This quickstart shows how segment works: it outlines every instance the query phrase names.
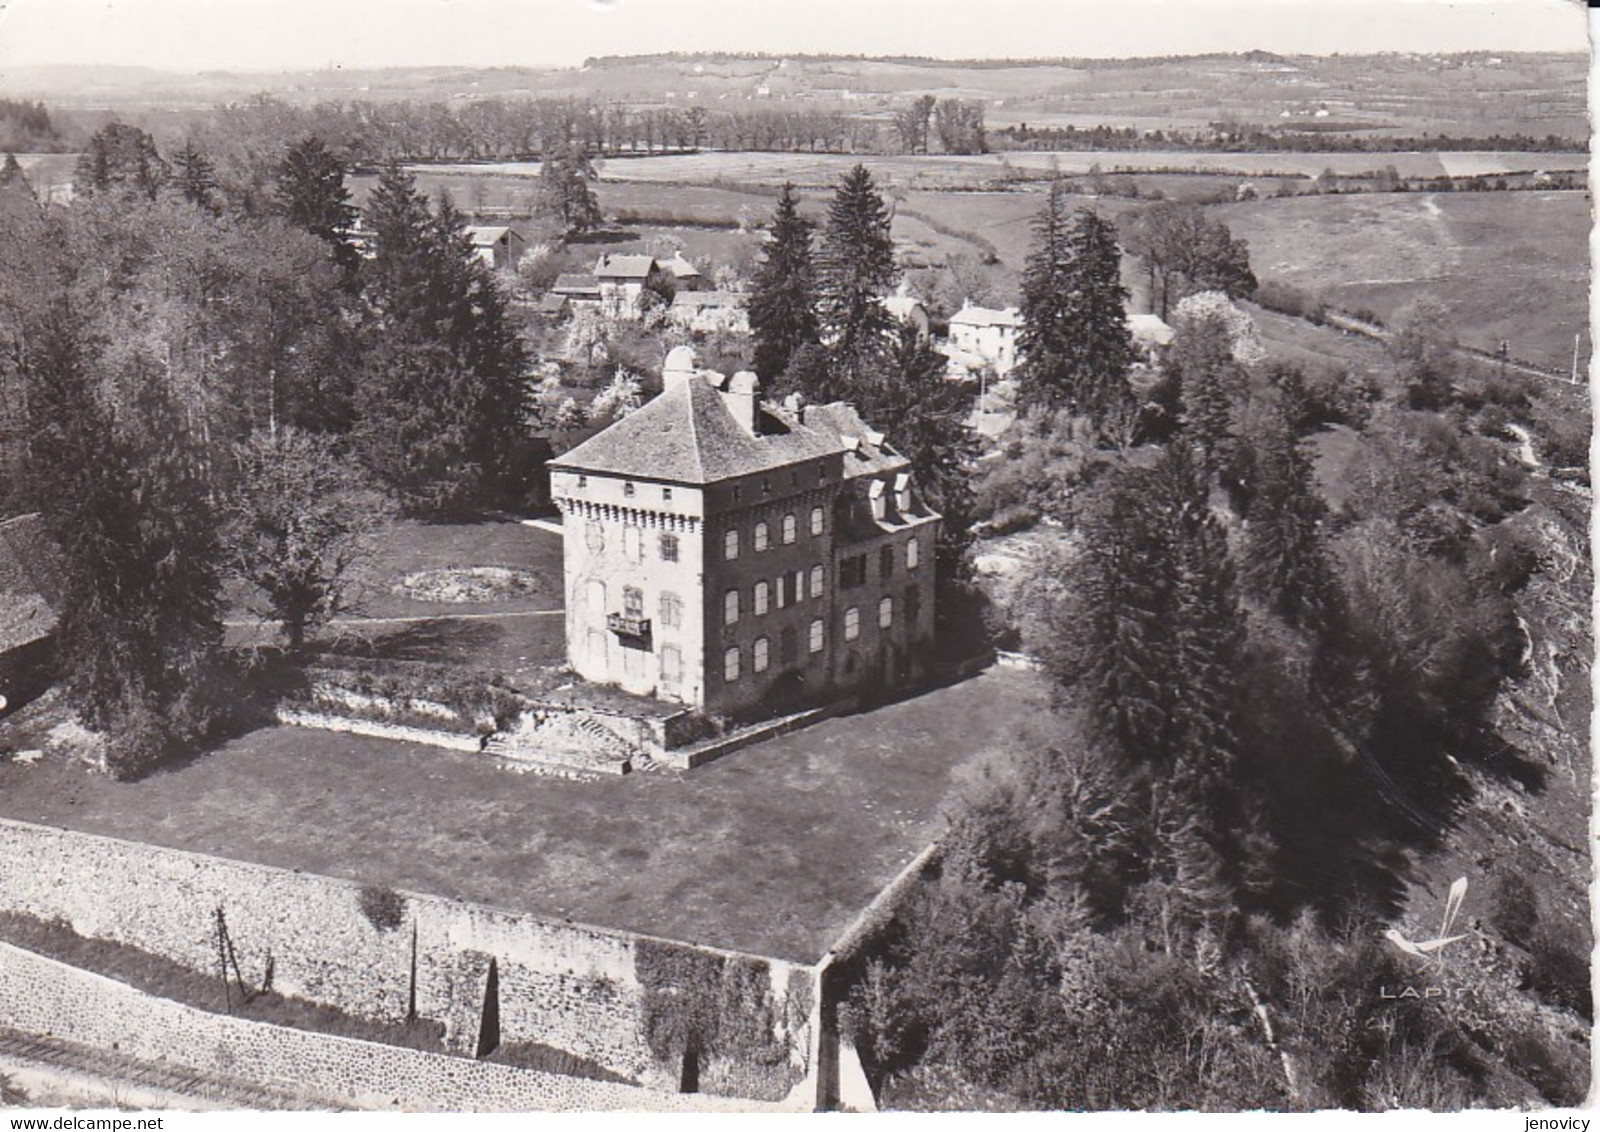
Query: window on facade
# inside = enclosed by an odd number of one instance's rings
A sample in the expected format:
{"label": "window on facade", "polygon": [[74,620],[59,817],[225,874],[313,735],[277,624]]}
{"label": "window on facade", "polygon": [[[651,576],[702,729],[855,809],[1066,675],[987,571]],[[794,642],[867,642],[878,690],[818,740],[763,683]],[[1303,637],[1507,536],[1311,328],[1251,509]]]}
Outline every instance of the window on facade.
{"label": "window on facade", "polygon": [[797,571],[792,573],[785,573],[777,578],[778,588],[778,607],[782,608],[795,603],[804,597],[804,575]]}
{"label": "window on facade", "polygon": [[918,539],[914,537],[906,543],[906,566],[908,570],[914,569],[918,566],[920,559],[920,545]]}
{"label": "window on facade", "polygon": [[673,489],[670,487],[662,487],[662,497],[663,501],[668,502],[672,501],[673,497]]}
{"label": "window on facade", "polygon": [[770,494],[772,489],[770,478],[763,477],[761,485],[763,494]]}
{"label": "window on facade", "polygon": [[661,560],[668,562],[677,562],[679,558],[679,548],[678,537],[674,534],[664,533],[659,536],[659,551]]}
{"label": "window on facade", "polygon": [[577,487],[581,489],[587,487],[587,475],[579,475],[577,478]]}
{"label": "window on facade", "polygon": [[840,589],[848,589],[857,587],[865,584],[867,558],[864,554],[843,559],[840,563],[839,583]]}
{"label": "window on facade", "polygon": [[638,562],[642,560],[642,533],[639,527],[631,525],[625,525],[623,531],[623,543],[624,555],[630,562]]}
{"label": "window on facade", "polygon": [[821,563],[812,567],[810,571],[810,595],[813,599],[822,595],[824,584],[824,572]]}
{"label": "window on facade", "polygon": [[860,619],[859,608],[854,606],[846,608],[844,616],[844,636],[846,641],[858,639],[860,629]]}
{"label": "window on facade", "polygon": [[818,482],[825,482],[827,477],[827,469],[825,464],[818,466]]}
{"label": "window on facade", "polygon": [[753,594],[753,611],[755,615],[763,615],[768,613],[770,597],[770,587],[768,582],[763,580],[755,584]]}
{"label": "window on facade", "polygon": [[596,553],[603,551],[605,543],[605,532],[604,525],[599,522],[591,521],[586,524],[585,531],[585,541],[587,549],[591,552]]}
{"label": "window on facade", "polygon": [[739,551],[739,533],[737,529],[726,531],[724,538],[724,554],[726,560],[738,559]]}
{"label": "window on facade", "polygon": [[769,532],[768,525],[765,521],[757,523],[754,529],[754,549],[758,552],[766,551],[769,546]]}
{"label": "window on facade", "polygon": [[681,626],[683,606],[682,599],[675,593],[668,591],[662,591],[659,600],[660,614],[659,618],[662,626],[668,628],[676,628]]}
{"label": "window on facade", "polygon": [[732,490],[732,498],[735,503],[740,502],[742,497],[742,487],[736,485]]}
{"label": "window on facade", "polygon": [[623,589],[623,615],[632,619],[642,619],[644,615],[644,601],[643,592],[640,588],[626,585]]}
{"label": "window on facade", "polygon": [[893,617],[893,601],[891,597],[886,596],[880,599],[878,606],[878,624],[880,628],[887,628],[891,626]]}
{"label": "window on facade", "polygon": [[789,513],[784,516],[782,522],[782,540],[785,545],[795,543],[797,533],[797,520],[795,514]]}
{"label": "window on facade", "polygon": [[894,547],[890,546],[883,546],[880,551],[880,579],[888,579],[893,576],[895,565]]}
{"label": "window on facade", "polygon": [[670,685],[677,685],[681,679],[682,671],[682,658],[680,649],[676,646],[666,645],[661,648],[660,655],[660,678],[663,684]]}
{"label": "window on facade", "polygon": [[908,621],[913,627],[920,616],[921,594],[921,588],[916,585],[908,585],[905,590],[905,608]]}
{"label": "window on facade", "polygon": [[725,593],[724,604],[724,624],[731,625],[737,623],[740,615],[740,595],[738,589],[730,589]]}
{"label": "window on facade", "polygon": [[740,675],[740,649],[736,646],[726,649],[724,660],[724,680],[729,683],[737,681]]}
{"label": "window on facade", "polygon": [[630,498],[634,497],[635,493],[635,484],[630,481],[624,482],[624,496]]}
{"label": "window on facade", "polygon": [[765,637],[757,638],[753,645],[752,664],[753,671],[759,673],[767,670],[769,663],[769,640]]}
{"label": "window on facade", "polygon": [[811,620],[809,631],[809,648],[811,653],[820,653],[824,647],[824,623],[821,618]]}
{"label": "window on facade", "polygon": [[813,508],[810,515],[810,529],[813,536],[822,535],[824,527],[824,512],[822,507],[818,506]]}

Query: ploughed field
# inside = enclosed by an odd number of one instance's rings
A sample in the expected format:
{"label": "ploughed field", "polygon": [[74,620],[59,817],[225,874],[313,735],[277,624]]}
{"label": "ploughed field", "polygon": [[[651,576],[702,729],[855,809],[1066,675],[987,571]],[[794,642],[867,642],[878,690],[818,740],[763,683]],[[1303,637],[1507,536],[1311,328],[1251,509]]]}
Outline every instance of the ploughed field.
{"label": "ploughed field", "polygon": [[861,911],[943,828],[943,804],[988,752],[1014,739],[1018,721],[1042,709],[1046,695],[1036,676],[995,669],[973,679],[759,744],[683,775],[661,771],[587,782],[518,774],[484,756],[304,729],[277,727],[256,731],[137,783],[113,783],[54,753],[31,764],[0,761],[0,816],[276,866],[804,962],[818,960]]}

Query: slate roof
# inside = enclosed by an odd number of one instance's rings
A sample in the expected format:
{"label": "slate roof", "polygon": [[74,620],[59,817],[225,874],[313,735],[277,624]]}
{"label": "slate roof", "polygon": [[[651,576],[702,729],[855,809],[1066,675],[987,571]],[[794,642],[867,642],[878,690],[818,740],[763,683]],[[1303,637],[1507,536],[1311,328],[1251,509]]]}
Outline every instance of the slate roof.
{"label": "slate roof", "polygon": [[557,276],[550,293],[555,294],[599,297],[599,282],[595,276],[577,273],[565,273]]}
{"label": "slate roof", "polygon": [[975,306],[967,306],[950,318],[950,325],[1017,327],[1020,321],[1018,312],[1010,308],[999,310]]}
{"label": "slate roof", "polygon": [[636,410],[552,463],[553,468],[692,485],[701,485],[839,454],[844,446],[835,430],[810,426],[813,410],[808,410],[806,425],[772,406],[761,406],[758,435],[752,437],[737,424],[718,391],[701,377],[686,377]]}
{"label": "slate roof", "polygon": [[659,262],[661,266],[671,273],[675,278],[682,279],[700,278],[702,274],[695,265],[678,254],[674,254],[670,259]]}
{"label": "slate roof", "polygon": [[466,226],[465,230],[470,239],[475,246],[491,245],[513,231],[509,226],[477,226]]}
{"label": "slate roof", "polygon": [[594,276],[604,279],[612,279],[645,280],[657,266],[657,262],[652,255],[602,255],[596,265]]}
{"label": "slate roof", "polygon": [[671,305],[674,308],[741,307],[746,304],[746,296],[735,292],[719,291],[684,291],[676,294]]}

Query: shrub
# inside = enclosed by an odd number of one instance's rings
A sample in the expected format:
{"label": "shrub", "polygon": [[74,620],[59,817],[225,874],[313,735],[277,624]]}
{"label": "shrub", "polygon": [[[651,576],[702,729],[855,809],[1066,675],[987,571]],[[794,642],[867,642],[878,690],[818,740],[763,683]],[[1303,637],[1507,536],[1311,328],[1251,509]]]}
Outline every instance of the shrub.
{"label": "shrub", "polygon": [[374,885],[363,885],[358,895],[358,904],[363,914],[376,930],[381,931],[395,930],[403,923],[406,904],[404,896],[390,888]]}

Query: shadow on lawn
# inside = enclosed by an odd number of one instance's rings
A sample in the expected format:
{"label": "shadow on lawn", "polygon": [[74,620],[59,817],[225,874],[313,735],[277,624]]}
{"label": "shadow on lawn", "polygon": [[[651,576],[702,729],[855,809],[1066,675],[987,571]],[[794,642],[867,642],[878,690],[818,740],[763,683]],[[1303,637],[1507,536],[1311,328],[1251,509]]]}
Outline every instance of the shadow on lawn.
{"label": "shadow on lawn", "polygon": [[438,618],[409,624],[389,632],[343,636],[326,643],[321,649],[325,654],[385,660],[473,662],[478,654],[498,644],[506,633],[505,627],[493,621]]}

